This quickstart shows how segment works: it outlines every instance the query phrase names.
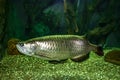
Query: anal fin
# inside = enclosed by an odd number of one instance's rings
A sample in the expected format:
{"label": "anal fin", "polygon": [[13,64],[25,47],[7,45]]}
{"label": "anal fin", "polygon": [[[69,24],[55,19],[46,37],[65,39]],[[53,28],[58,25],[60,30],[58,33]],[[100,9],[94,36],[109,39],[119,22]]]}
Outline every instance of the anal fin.
{"label": "anal fin", "polygon": [[63,59],[65,60],[56,61],[58,60],[50,60],[49,63],[56,64],[63,63],[68,59]]}
{"label": "anal fin", "polygon": [[72,61],[77,62],[81,62],[87,60],[89,58],[89,54],[85,54],[87,55],[79,56],[75,57],[71,59]]}

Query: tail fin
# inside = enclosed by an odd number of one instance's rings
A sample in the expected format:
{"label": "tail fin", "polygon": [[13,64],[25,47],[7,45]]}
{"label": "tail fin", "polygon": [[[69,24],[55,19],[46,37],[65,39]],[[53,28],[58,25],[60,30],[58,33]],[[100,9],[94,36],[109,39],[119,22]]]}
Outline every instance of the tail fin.
{"label": "tail fin", "polygon": [[97,49],[95,53],[100,56],[103,56],[104,55],[103,48],[101,46],[97,46]]}

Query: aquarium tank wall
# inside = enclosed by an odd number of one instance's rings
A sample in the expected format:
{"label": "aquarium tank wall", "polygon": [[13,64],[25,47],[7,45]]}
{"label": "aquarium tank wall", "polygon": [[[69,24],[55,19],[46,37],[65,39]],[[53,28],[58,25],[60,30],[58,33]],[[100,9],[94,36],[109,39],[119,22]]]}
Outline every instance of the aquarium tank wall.
{"label": "aquarium tank wall", "polygon": [[[118,0],[0,0],[0,79],[3,80],[15,80],[19,79],[24,80],[119,80],[120,78],[120,22],[120,9],[119,11],[120,5],[120,1]],[[17,44],[22,41],[26,41],[30,39],[47,36],[51,36],[54,35],[76,35],[84,37],[89,42],[92,44],[99,46],[103,49],[104,54],[105,55],[101,57],[97,56],[94,52],[90,52],[89,55],[85,55],[81,58],[82,62],[75,62],[69,59],[66,60],[68,61],[53,64],[48,61],[38,58],[32,56],[28,56],[23,54],[16,48],[16,44]],[[87,56],[87,59],[83,59],[86,58]]]}

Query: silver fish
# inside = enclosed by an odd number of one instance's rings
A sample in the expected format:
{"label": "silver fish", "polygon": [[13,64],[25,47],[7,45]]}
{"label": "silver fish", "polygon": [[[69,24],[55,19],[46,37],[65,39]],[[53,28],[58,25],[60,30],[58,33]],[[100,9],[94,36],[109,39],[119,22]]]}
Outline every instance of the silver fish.
{"label": "silver fish", "polygon": [[103,56],[103,52],[101,48],[99,46],[92,44],[82,36],[72,35],[50,35],[52,36],[47,36],[41,37],[30,39],[26,41],[19,42],[16,46],[19,51],[20,52],[26,55],[37,57],[45,60],[53,60],[58,61],[68,59],[76,59],[86,55],[91,51],[93,51],[97,53],[98,55]]}

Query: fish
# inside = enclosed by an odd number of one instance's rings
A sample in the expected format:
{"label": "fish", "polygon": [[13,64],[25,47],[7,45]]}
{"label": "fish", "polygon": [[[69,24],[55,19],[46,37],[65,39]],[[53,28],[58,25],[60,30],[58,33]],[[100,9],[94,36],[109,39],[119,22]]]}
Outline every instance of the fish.
{"label": "fish", "polygon": [[107,62],[109,62],[113,64],[120,65],[120,49],[114,49],[106,53],[105,57],[104,55],[104,60]]}
{"label": "fish", "polygon": [[46,60],[51,61],[60,61],[70,59],[77,62],[77,61],[81,60],[82,57],[86,57],[91,51],[95,52],[97,55],[102,56],[104,55],[102,48],[102,47],[96,45],[89,42],[84,36],[74,35],[49,35],[51,36],[46,36],[40,37],[29,39],[25,41],[18,42],[16,45],[17,48],[19,52],[23,53],[25,55],[36,57]]}

